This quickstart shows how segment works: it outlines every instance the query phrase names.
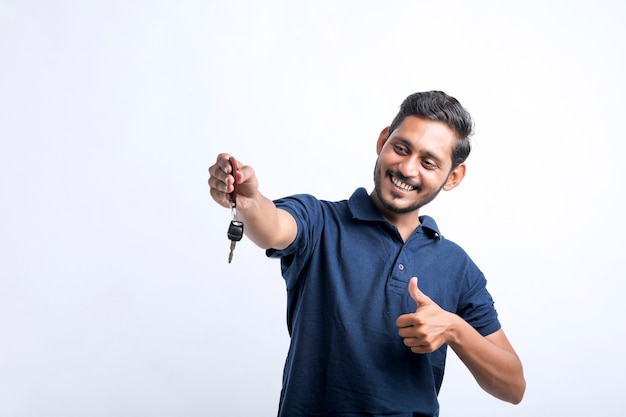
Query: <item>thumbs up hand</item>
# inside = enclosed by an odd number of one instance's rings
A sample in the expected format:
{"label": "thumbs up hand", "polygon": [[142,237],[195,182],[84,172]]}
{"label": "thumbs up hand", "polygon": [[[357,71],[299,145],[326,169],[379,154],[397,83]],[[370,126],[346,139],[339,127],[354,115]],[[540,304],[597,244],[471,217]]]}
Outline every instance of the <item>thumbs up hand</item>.
{"label": "thumbs up hand", "polygon": [[404,340],[404,344],[409,347],[416,353],[427,353],[435,351],[445,343],[448,343],[449,336],[454,320],[455,315],[444,310],[426,295],[418,288],[418,279],[414,277],[409,281],[408,290],[412,298],[417,304],[417,309],[415,313],[405,314],[398,317],[396,324],[399,328],[399,334]]}

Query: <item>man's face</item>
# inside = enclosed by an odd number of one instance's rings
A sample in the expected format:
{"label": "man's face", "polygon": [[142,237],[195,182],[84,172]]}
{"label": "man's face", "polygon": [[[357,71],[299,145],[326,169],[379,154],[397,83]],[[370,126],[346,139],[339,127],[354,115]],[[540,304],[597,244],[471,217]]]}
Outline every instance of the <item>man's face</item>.
{"label": "man's face", "polygon": [[[453,146],[456,140],[456,133],[443,122],[433,121],[409,115],[389,136],[388,128],[382,131],[377,144],[378,157],[374,171],[375,193],[374,200],[383,213],[394,216],[414,212],[434,199],[441,189],[451,189],[459,183],[463,175],[455,182],[450,179],[456,175],[457,168],[451,172],[452,162],[451,158]],[[464,174],[464,164],[459,170]]]}

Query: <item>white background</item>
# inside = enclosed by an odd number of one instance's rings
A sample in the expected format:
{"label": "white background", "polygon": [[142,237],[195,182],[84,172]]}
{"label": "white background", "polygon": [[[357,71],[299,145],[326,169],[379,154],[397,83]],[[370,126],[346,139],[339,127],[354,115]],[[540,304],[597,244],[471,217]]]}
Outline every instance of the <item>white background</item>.
{"label": "white background", "polygon": [[440,397],[442,416],[623,416],[626,361],[623,353],[624,235],[625,75],[626,3],[618,0],[571,1],[278,1],[0,1],[0,415],[4,417],[77,416],[275,416],[288,340],[285,322],[285,294],[278,264],[245,239],[236,248],[233,264],[227,265],[229,211],[214,204],[208,195],[207,170],[219,152],[229,152],[256,169],[263,193],[272,198],[301,192],[332,200],[347,198],[357,186],[371,190],[376,137],[394,116],[402,99],[415,91],[441,89],[461,100],[476,120],[475,146],[464,183],[422,210],[436,218],[444,235],[463,246],[486,274],[505,329],[523,361],[528,384],[525,400],[516,407],[483,393],[452,352]]}

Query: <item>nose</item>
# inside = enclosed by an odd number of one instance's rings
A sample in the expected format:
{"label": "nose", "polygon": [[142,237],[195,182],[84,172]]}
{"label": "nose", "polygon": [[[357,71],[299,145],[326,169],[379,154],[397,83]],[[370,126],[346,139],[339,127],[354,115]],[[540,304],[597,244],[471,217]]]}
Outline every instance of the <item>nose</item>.
{"label": "nose", "polygon": [[403,160],[399,165],[399,170],[401,174],[407,178],[412,179],[419,177],[419,170],[421,166],[418,157],[413,155],[403,159]]}

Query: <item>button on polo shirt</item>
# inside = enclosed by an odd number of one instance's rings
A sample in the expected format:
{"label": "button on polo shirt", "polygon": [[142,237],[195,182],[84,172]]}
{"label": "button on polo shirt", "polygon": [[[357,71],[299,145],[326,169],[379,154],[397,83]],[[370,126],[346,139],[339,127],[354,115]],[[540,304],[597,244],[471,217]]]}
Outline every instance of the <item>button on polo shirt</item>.
{"label": "button on polo shirt", "polygon": [[500,328],[492,298],[487,290],[485,277],[464,251],[456,244],[442,237],[434,220],[427,216],[420,217],[421,224],[405,243],[395,227],[384,220],[364,188],[358,188],[349,200],[333,202],[319,200],[310,195],[302,194],[276,200],[275,205],[293,215],[298,227],[297,237],[289,247],[280,251],[269,249],[266,255],[281,258],[281,270],[287,286],[287,324],[291,342],[285,366],[279,411],[279,416],[303,416],[338,415],[433,416],[439,414],[437,396],[442,382],[445,364],[446,345],[431,354],[414,354],[404,345],[395,323],[399,315],[415,311],[416,305],[407,290],[410,277],[418,276],[420,290],[446,310],[460,315],[482,335],[491,334]]}

